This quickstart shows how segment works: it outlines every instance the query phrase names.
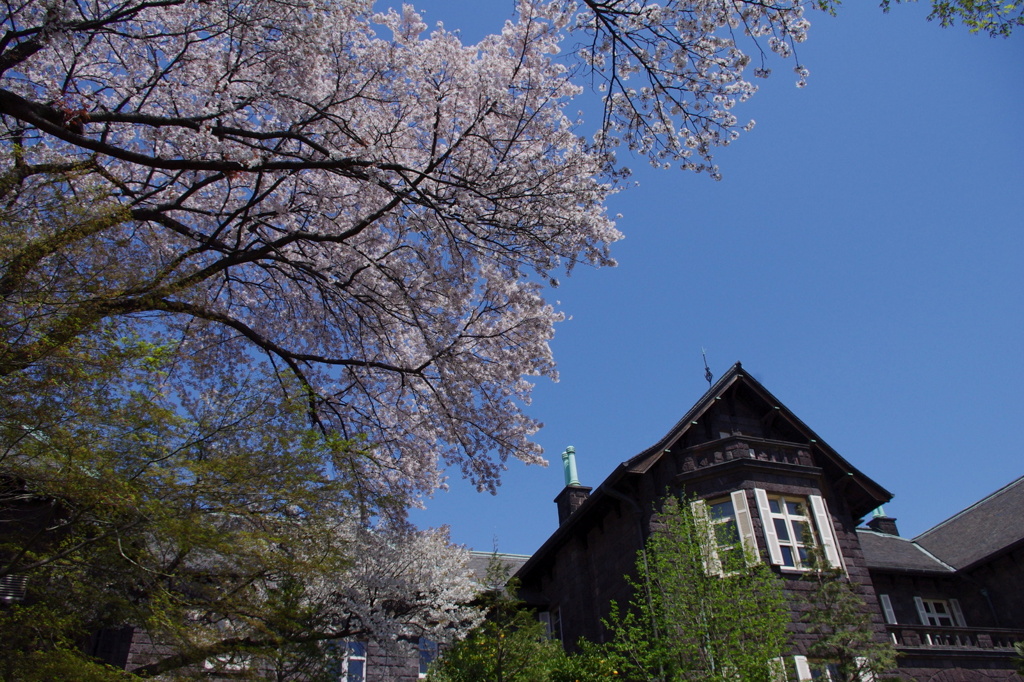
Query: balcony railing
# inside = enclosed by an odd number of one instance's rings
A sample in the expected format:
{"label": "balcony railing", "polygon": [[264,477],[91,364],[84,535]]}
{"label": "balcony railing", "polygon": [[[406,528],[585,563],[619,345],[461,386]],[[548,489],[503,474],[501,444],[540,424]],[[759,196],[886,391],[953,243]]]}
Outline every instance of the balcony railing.
{"label": "balcony railing", "polygon": [[890,624],[886,626],[893,644],[898,648],[964,650],[1012,651],[1014,644],[1018,642],[1024,642],[1024,629],[993,628],[940,627],[917,625]]}
{"label": "balcony railing", "polygon": [[813,461],[810,454],[810,445],[777,441],[746,435],[733,435],[686,448],[682,458],[682,472],[687,473],[710,466],[738,459],[813,466]]}

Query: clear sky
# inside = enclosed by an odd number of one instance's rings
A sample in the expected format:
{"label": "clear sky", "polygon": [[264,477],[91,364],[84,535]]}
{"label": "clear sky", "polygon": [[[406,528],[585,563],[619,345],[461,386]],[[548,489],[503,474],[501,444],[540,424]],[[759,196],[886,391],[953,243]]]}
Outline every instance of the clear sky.
{"label": "clear sky", "polygon": [[[614,247],[617,269],[578,270],[549,295],[571,319],[560,325],[553,346],[562,380],[539,382],[529,413],[547,425],[537,436],[553,465],[545,469],[512,462],[497,496],[478,493],[453,472],[450,492],[437,494],[413,519],[420,526],[450,525],[454,541],[479,549],[531,554],[558,525],[553,499],[563,487],[559,455],[566,445],[576,446],[581,483],[597,487],[617,464],[657,441],[707,389],[701,357],[703,346],[716,378],[737,360],[846,459],[896,495],[886,509],[906,537],[915,535],[1024,474],[1024,87],[1024,33],[999,40],[925,22],[926,5],[898,5],[886,16],[871,2],[849,2],[835,19],[814,11],[811,32],[798,57],[812,72],[807,88],[797,89],[790,65],[776,63],[774,74],[737,115],[758,120],[755,130],[718,155],[723,181],[678,171],[653,171],[640,159],[626,160],[639,184],[614,198],[611,207],[626,238]],[[498,29],[513,9],[511,0],[430,0],[425,20],[461,29],[467,43]]]}

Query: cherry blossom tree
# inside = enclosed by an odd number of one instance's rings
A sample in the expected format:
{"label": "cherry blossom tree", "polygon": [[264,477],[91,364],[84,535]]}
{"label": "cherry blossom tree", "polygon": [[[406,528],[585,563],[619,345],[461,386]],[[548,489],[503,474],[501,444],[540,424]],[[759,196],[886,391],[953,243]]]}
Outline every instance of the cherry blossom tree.
{"label": "cherry blossom tree", "polygon": [[[509,457],[539,463],[541,449],[529,439],[539,425],[523,413],[534,376],[556,376],[548,342],[561,313],[543,299],[541,286],[575,265],[610,265],[608,246],[620,237],[603,206],[618,179],[612,151],[621,142],[655,159],[714,174],[710,150],[735,138],[739,125],[731,107],[751,94],[740,37],[786,56],[808,29],[800,2],[668,3],[525,1],[501,31],[470,47],[442,28],[430,33],[412,8],[372,15],[370,2],[73,1],[7,3],[0,49],[0,111],[3,115],[0,193],[21,219],[0,275],[5,337],[0,351],[0,376],[34,370],[58,349],[119,325],[172,338],[192,381],[259,363],[297,377],[312,418],[326,432],[369,439],[373,455],[353,463],[369,493],[413,499],[440,486],[443,466],[456,465],[479,488],[493,491]],[[572,82],[581,64],[606,90],[604,116],[593,144],[585,141],[564,109],[582,90]],[[73,220],[53,208],[57,197],[104,209]],[[558,55],[569,33],[577,36],[579,63]]]}

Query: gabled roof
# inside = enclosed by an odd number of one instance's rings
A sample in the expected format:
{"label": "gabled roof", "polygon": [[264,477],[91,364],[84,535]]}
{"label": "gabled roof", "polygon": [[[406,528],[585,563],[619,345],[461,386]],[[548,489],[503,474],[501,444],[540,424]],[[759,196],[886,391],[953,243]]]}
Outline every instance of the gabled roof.
{"label": "gabled roof", "polygon": [[855,517],[862,516],[884,503],[892,499],[892,494],[854,467],[822,439],[759,382],[743,369],[741,363],[736,362],[676,424],[670,431],[657,442],[621,465],[632,472],[640,473],[650,468],[683,437],[716,402],[731,391],[737,391],[741,387],[764,404],[765,409],[773,411],[776,419],[781,419],[806,442],[813,445],[820,456],[849,477],[852,484],[860,491],[859,500],[851,502],[851,509]]}
{"label": "gabled roof", "polygon": [[916,537],[915,542],[958,570],[970,567],[992,556],[1024,543],[1024,475],[1011,483]]}
{"label": "gabled roof", "polygon": [[952,574],[954,569],[911,540],[897,536],[859,528],[857,532],[868,569],[876,569],[922,573]]}
{"label": "gabled roof", "polygon": [[842,473],[848,480],[845,486],[846,495],[851,499],[850,509],[856,517],[864,515],[893,498],[890,493],[851,465],[807,426],[756,380],[749,376],[738,361],[689,409],[670,431],[653,445],[618,465],[571,516],[565,520],[521,568],[518,574],[525,575],[546,560],[549,554],[574,532],[575,528],[601,505],[626,498],[617,487],[623,479],[643,473],[651,468],[675,443],[679,442],[693,425],[720,400],[731,392],[741,390],[748,391],[763,405],[766,411],[771,411],[775,420],[783,420],[789,429],[799,435],[800,440],[809,444],[820,459],[828,460],[834,470]]}

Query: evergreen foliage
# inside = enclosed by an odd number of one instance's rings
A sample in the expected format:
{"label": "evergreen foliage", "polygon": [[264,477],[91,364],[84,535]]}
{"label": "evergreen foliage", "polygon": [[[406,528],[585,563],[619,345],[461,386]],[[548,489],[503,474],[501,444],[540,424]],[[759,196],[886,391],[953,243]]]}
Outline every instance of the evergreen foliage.
{"label": "evergreen foliage", "polygon": [[810,570],[802,578],[813,586],[805,597],[805,608],[800,619],[807,625],[807,632],[815,636],[815,641],[808,648],[808,658],[812,667],[830,669],[835,682],[857,682],[861,680],[874,679],[895,669],[897,652],[890,642],[877,639],[870,615],[861,596],[842,568],[834,568],[829,565],[820,549],[816,547],[809,552]]}

